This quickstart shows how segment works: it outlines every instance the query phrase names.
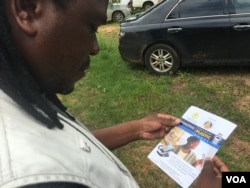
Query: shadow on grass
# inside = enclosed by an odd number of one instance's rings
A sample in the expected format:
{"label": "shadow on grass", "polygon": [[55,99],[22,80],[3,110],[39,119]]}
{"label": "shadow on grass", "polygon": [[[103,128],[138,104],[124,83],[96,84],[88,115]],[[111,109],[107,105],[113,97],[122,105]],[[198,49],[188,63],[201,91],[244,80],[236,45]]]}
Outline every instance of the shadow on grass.
{"label": "shadow on grass", "polygon": [[[208,75],[228,75],[232,74],[239,75],[249,75],[250,73],[250,66],[199,66],[195,66],[193,67],[185,67],[181,68],[178,72],[187,73],[197,75],[205,74]],[[127,67],[132,71],[141,72],[147,72],[152,75],[154,75],[153,74],[149,72],[145,66],[140,64],[127,63]]]}
{"label": "shadow on grass", "polygon": [[181,69],[180,71],[185,72],[196,74],[207,73],[205,74],[218,75],[222,75],[237,74],[241,74],[239,75],[245,74],[249,74],[250,72],[250,66],[226,66],[228,67],[222,66],[211,66],[207,67],[203,66],[204,67],[186,67]]}

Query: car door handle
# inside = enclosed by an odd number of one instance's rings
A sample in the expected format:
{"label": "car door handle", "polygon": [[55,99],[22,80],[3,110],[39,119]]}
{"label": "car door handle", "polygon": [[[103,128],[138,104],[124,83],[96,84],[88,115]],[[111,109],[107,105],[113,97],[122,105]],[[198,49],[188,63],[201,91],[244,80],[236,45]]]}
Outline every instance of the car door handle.
{"label": "car door handle", "polygon": [[176,33],[182,30],[182,28],[168,28],[168,32],[171,33]]}
{"label": "car door handle", "polygon": [[246,30],[250,29],[250,25],[235,25],[234,28],[234,30],[241,31],[242,30]]}

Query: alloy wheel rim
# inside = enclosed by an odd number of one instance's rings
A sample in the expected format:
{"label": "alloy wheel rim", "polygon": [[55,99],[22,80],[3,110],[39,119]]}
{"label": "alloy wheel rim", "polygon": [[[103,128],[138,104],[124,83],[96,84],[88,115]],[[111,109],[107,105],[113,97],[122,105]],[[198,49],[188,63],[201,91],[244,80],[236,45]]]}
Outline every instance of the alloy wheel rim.
{"label": "alloy wheel rim", "polygon": [[172,68],[173,64],[173,56],[166,50],[162,49],[158,49],[154,51],[153,52],[150,57],[150,63],[153,69],[158,72],[166,72],[170,70]]}

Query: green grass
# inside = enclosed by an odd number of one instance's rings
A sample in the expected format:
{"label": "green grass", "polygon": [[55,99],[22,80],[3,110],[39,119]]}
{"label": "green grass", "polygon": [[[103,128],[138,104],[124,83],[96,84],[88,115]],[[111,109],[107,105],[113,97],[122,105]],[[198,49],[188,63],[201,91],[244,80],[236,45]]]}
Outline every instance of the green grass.
{"label": "green grass", "polygon": [[[232,171],[250,171],[250,149],[249,145],[250,139],[250,73],[248,68],[189,68],[183,69],[173,76],[156,76],[149,73],[144,66],[126,63],[121,58],[118,51],[118,37],[119,27],[115,24],[109,24],[101,27],[98,34],[98,38],[100,46],[100,54],[91,58],[92,63],[86,77],[78,82],[74,92],[68,96],[61,96],[62,100],[70,112],[86,125],[89,129],[93,129],[105,127],[126,121],[139,118],[151,113],[158,112],[165,112],[180,117],[187,109],[190,105],[194,105],[219,115],[239,125],[236,130],[217,154],[226,162]],[[119,157],[129,169],[142,188],[163,187],[179,187],[169,177],[147,159],[147,155],[160,140],[154,140],[152,141],[140,141],[129,144],[114,151],[115,155]]]}

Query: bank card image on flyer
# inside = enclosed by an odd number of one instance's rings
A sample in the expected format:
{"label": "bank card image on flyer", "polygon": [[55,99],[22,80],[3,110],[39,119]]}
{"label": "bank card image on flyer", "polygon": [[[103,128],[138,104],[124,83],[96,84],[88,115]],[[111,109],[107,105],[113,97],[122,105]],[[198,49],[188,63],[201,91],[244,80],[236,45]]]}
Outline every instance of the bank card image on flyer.
{"label": "bank card image on flyer", "polygon": [[237,125],[217,115],[194,106],[190,106],[181,118],[181,123],[177,126],[172,129],[154,148],[147,157],[169,176],[178,183],[181,187],[186,188],[190,187],[200,173],[203,167],[204,161],[207,158],[212,158],[217,152],[235,129]]}

